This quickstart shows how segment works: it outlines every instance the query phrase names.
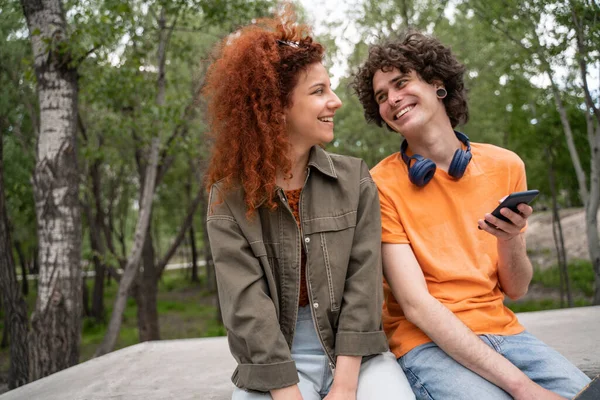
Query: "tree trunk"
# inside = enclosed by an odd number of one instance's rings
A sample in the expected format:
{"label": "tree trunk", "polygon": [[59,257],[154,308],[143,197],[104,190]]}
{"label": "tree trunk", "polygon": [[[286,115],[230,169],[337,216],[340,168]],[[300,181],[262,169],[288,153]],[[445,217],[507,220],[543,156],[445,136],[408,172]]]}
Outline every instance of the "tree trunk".
{"label": "tree trunk", "polygon": [[548,173],[549,180],[552,198],[552,214],[553,236],[557,253],[558,264],[560,280],[561,300],[561,307],[565,306],[563,305],[565,293],[566,295],[568,307],[573,307],[573,303],[572,294],[568,270],[567,258],[564,240],[557,199],[557,195],[556,182],[554,172],[554,158],[550,149],[546,148],[545,151],[549,162]]}
{"label": "tree trunk", "polygon": [[137,289],[134,293],[137,305],[138,327],[139,338],[140,342],[155,340],[160,340],[160,334],[158,318],[157,305],[158,277],[155,264],[155,253],[149,228],[148,230],[142,256],[143,264],[143,269],[142,273],[137,280]]}
{"label": "tree trunk", "polygon": [[144,244],[149,227],[156,176],[158,159],[159,141],[158,137],[152,140],[149,160],[143,185],[144,189],[140,201],[140,209],[139,216],[135,232],[135,239],[131,254],[129,258],[120,282],[118,292],[113,309],[107,332],[102,343],[94,355],[99,356],[107,353],[113,350],[117,340],[122,322],[122,318],[128,296],[131,286],[134,282],[138,270]]}
{"label": "tree trunk", "polygon": [[[206,288],[209,292],[215,294],[217,290],[215,274],[210,245],[207,228],[207,216],[205,211],[202,216],[203,238],[205,261]],[[202,210],[207,210],[208,205],[207,200],[206,192],[203,190],[201,204]]]}
{"label": "tree trunk", "polygon": [[[191,250],[191,256],[192,260],[191,269],[191,281],[194,283],[199,283],[200,281],[198,273],[198,256],[196,244],[193,216],[189,228],[189,239]],[[192,183],[193,182],[192,178],[193,174],[189,173],[188,176],[188,181],[186,185],[186,191],[188,199],[188,203],[192,201],[191,195]],[[193,159],[190,157],[189,163],[190,171],[193,171],[195,167],[194,164]],[[201,201],[203,195],[201,193],[199,201]],[[203,190],[201,183],[200,185],[200,190]]]}
{"label": "tree trunk", "polygon": [[[90,243],[94,252],[93,260],[95,273],[92,300],[92,305],[91,314],[97,322],[103,322],[105,317],[104,298],[104,276],[106,273],[106,268],[100,257],[105,255],[106,250],[106,246],[104,246],[102,232],[105,233],[104,237],[109,248],[111,246],[112,237],[108,231],[103,209],[101,191],[101,175],[100,170],[101,164],[101,160],[95,160],[91,167],[90,172],[92,183],[92,191],[94,199],[95,213],[91,213],[91,206],[88,218],[90,222]],[[100,134],[99,139],[99,150],[103,143],[103,138]]]}
{"label": "tree trunk", "polygon": [[0,130],[0,249],[6,249],[0,252],[0,296],[5,314],[5,324],[3,336],[3,341],[10,339],[10,363],[8,381],[9,388],[13,389],[28,383],[28,344],[27,340],[28,326],[26,305],[21,295],[21,291],[17,281],[15,267],[11,249],[12,245],[8,224],[3,185],[3,143],[2,130]]}
{"label": "tree trunk", "polygon": [[559,114],[571,160],[576,173],[580,197],[583,204],[587,204],[589,195],[587,187],[586,176],[585,172],[582,167],[580,159],[576,148],[572,131],[568,118],[566,109],[564,105],[559,91],[556,85],[549,65],[548,66],[546,72],[551,84],[551,87],[557,110]]}
{"label": "tree trunk", "polygon": [[92,306],[88,314],[100,323],[104,321],[104,277],[106,273],[106,269],[99,256],[104,254],[104,248],[102,242],[101,228],[98,224],[98,215],[94,216],[92,210],[89,200],[83,203],[83,208],[85,212],[89,227],[90,248],[92,249],[93,253],[92,261],[94,266],[94,282],[92,296]]}
{"label": "tree trunk", "polygon": [[81,227],[78,193],[79,178],[76,156],[77,102],[77,72],[72,66],[67,39],[68,34],[64,12],[60,0],[48,0],[43,2],[32,0],[21,0],[31,39],[37,84],[40,113],[40,129],[37,144],[37,156],[33,182],[38,230],[39,260],[40,266],[38,296],[35,311],[32,317],[32,331],[30,335],[30,379],[35,380],[74,365],[78,362],[81,331]]}
{"label": "tree trunk", "polygon": [[586,115],[588,139],[590,144],[591,156],[590,189],[589,201],[586,205],[586,231],[588,242],[588,250],[594,271],[595,279],[595,289],[593,303],[595,305],[600,305],[600,239],[598,233],[598,221],[597,217],[600,205],[600,123],[594,124],[594,120],[588,111]]}
{"label": "tree trunk", "polygon": [[21,268],[22,281],[21,283],[22,293],[24,297],[27,297],[29,293],[29,285],[27,277],[27,264],[20,242],[15,240],[14,243],[17,254]]}
{"label": "tree trunk", "polygon": [[89,306],[89,290],[88,290],[85,276],[84,278],[83,276],[81,286],[82,284],[82,316],[85,317],[89,317],[91,314]]}
{"label": "tree trunk", "polygon": [[191,281],[196,283],[200,282],[198,271],[198,258],[196,245],[195,240],[195,233],[194,228],[192,223],[189,230],[189,238],[191,247],[192,257]]}
{"label": "tree trunk", "polygon": [[95,272],[93,290],[92,295],[92,299],[91,316],[98,322],[104,322],[105,317],[104,296],[104,277],[106,274],[106,270],[104,264],[99,261],[94,260]]}
{"label": "tree trunk", "polygon": [[2,333],[2,338],[0,342],[0,349],[4,349],[8,347],[9,341],[9,336],[8,329],[9,321],[7,317],[5,315],[4,319],[4,323]]}
{"label": "tree trunk", "polygon": [[[39,270],[40,272],[39,265],[39,261],[37,256],[38,254],[39,249],[38,245],[36,245],[33,250],[31,254],[32,265],[29,272],[34,275],[39,275]],[[33,282],[37,283],[37,279]],[[37,290],[37,285],[36,288]]]}

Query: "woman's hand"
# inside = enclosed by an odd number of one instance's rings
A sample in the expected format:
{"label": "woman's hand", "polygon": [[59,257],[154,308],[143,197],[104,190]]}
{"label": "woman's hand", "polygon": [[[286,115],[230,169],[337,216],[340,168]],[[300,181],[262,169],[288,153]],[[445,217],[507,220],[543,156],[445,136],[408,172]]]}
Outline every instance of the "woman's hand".
{"label": "woman's hand", "polygon": [[333,383],[328,395],[324,398],[327,400],[356,400],[356,394],[358,383],[358,379],[362,358],[359,356],[345,356],[339,355],[337,359]]}
{"label": "woman's hand", "polygon": [[351,388],[349,387],[345,387],[341,385],[336,385],[335,380],[328,394],[323,400],[356,400],[356,389]]}

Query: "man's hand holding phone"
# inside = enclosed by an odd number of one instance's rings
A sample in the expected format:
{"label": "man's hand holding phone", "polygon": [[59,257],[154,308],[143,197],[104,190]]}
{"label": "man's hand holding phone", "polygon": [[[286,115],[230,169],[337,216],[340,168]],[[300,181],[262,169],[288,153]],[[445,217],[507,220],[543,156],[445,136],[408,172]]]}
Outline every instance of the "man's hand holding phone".
{"label": "man's hand holding phone", "polygon": [[519,235],[522,229],[526,226],[527,218],[531,215],[533,211],[532,207],[528,205],[539,193],[536,189],[523,192],[516,192],[509,195],[499,201],[500,205],[491,213],[485,214],[484,219],[480,219],[478,222],[479,229],[483,230],[497,237],[499,240],[508,241]]}

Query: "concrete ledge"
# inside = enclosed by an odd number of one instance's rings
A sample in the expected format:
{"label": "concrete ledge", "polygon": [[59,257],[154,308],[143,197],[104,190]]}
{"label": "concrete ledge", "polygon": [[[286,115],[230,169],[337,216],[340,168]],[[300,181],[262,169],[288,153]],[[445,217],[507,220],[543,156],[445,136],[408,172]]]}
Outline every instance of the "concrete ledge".
{"label": "concrete ledge", "polygon": [[[47,400],[134,399],[152,400],[177,399],[227,400],[231,398],[233,386],[229,378],[236,364],[229,352],[226,338],[214,338],[162,341],[138,344],[83,363],[4,394],[0,396],[0,400],[43,399]],[[600,306],[525,313],[517,315],[521,322],[531,333],[556,349],[591,377],[600,374],[600,349],[598,337],[600,330]]]}

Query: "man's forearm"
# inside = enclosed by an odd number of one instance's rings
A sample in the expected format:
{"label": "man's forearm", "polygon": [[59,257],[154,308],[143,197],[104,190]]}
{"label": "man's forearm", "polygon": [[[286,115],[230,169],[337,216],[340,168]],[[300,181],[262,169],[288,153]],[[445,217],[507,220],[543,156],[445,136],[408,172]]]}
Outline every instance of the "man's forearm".
{"label": "man's forearm", "polygon": [[521,386],[530,384],[530,379],[508,360],[490,348],[457,317],[436,299],[427,293],[427,298],[422,300],[419,306],[411,311],[407,318],[416,325],[425,333],[443,350],[451,357],[464,366],[511,394],[517,392]]}
{"label": "man's forearm", "polygon": [[498,275],[500,284],[503,291],[507,296],[514,300],[519,298],[527,292],[533,273],[532,265],[527,255],[524,233],[521,233],[511,239],[507,240],[502,240],[498,239],[497,249],[499,258],[498,263]]}

